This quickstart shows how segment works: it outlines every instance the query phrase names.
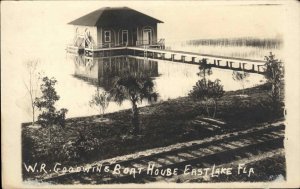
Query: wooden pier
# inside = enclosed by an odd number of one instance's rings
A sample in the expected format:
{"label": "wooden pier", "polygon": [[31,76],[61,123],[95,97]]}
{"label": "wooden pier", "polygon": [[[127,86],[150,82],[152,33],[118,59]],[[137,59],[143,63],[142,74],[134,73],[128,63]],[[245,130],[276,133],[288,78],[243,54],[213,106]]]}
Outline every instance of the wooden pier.
{"label": "wooden pier", "polygon": [[181,51],[171,50],[158,49],[154,49],[135,47],[129,47],[127,48],[133,51],[131,55],[138,56],[143,56],[149,58],[156,59],[165,60],[182,63],[199,64],[202,59],[206,59],[208,63],[212,65],[212,67],[235,70],[251,72],[256,73],[264,73],[264,67],[265,61],[239,58],[237,58],[222,56],[213,55],[197,53]]}
{"label": "wooden pier", "polygon": [[[157,48],[146,48],[146,46],[142,47],[135,47],[126,46],[122,47],[102,48],[97,49],[93,49],[85,48],[83,52],[86,57],[96,58],[105,57],[117,56],[122,55],[129,55],[138,57],[142,57],[157,60],[163,60],[181,63],[195,64],[199,65],[202,59],[206,59],[208,63],[213,67],[224,69],[228,69],[256,73],[263,73],[265,70],[265,61],[259,60],[247,59],[213,55],[197,53],[181,51],[161,49]],[[74,47],[71,52],[67,47],[67,51],[74,54]]]}

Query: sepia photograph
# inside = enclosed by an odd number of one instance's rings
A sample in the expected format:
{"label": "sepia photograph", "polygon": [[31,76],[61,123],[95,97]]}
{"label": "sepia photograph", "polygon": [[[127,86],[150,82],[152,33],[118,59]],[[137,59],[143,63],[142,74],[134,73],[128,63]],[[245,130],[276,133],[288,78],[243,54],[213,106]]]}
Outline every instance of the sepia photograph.
{"label": "sepia photograph", "polygon": [[299,70],[299,11],[300,3],[295,1],[86,1],[1,1],[1,96],[2,170],[3,188],[51,188],[148,187],[170,188],[211,187],[300,187],[300,182],[298,170],[300,154],[299,145],[299,84],[300,79]]}

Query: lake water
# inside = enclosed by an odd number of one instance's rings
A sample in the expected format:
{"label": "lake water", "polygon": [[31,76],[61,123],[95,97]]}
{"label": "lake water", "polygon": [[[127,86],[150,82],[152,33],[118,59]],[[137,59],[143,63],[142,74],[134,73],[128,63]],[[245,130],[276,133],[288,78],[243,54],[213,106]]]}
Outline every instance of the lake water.
{"label": "lake water", "polygon": [[[95,60],[94,65],[87,71],[80,58],[72,56],[67,56],[64,64],[68,64],[68,69],[64,72],[60,71],[53,75],[58,81],[56,88],[61,98],[57,104],[58,107],[63,107],[69,110],[67,117],[85,116],[98,114],[98,110],[89,106],[89,102],[97,87],[92,81],[99,79],[100,90],[108,90],[112,86],[112,82],[115,76],[119,76],[122,70],[130,70],[131,72],[148,73],[154,80],[155,86],[155,90],[159,93],[159,97],[158,101],[173,99],[179,97],[187,96],[189,92],[195,84],[201,78],[197,76],[198,70],[198,66],[196,65],[177,63],[163,60],[155,61],[141,58],[125,57],[110,58]],[[241,84],[232,79],[232,71],[228,70],[213,68],[213,74],[208,78],[212,80],[220,79],[225,91],[236,90],[242,88]],[[245,85],[246,88],[258,85],[265,82],[263,75],[251,73]],[[114,112],[120,110],[127,109],[131,107],[130,101],[125,101],[121,106],[113,102],[110,103],[106,111],[107,112]],[[138,105],[140,106],[144,106],[148,104],[146,101]],[[102,73],[98,74],[97,70],[103,70]],[[76,77],[73,75],[81,76],[85,76],[85,78],[81,77]],[[91,78],[93,78],[87,81],[86,77]]]}
{"label": "lake water", "polygon": [[[179,97],[187,96],[189,92],[198,80],[201,79],[197,74],[199,70],[197,65],[179,63],[161,60],[156,61],[140,58],[127,57],[109,58],[97,60],[90,71],[85,78],[75,76],[83,76],[83,73],[87,73],[84,65],[80,65],[80,60],[74,56],[67,55],[60,61],[62,66],[57,66],[57,64],[51,64],[50,62],[44,65],[43,69],[46,75],[50,77],[55,77],[57,81],[56,89],[61,99],[57,103],[57,108],[66,108],[69,110],[67,116],[68,118],[72,117],[93,115],[98,114],[98,109],[95,109],[89,106],[89,102],[97,87],[92,81],[99,79],[100,90],[108,90],[112,86],[112,82],[115,76],[119,76],[120,72],[125,69],[132,72],[147,73],[154,79],[155,89],[159,94],[158,102]],[[232,70],[213,68],[213,74],[208,77],[210,80],[220,79],[225,91],[236,90],[242,88],[241,84],[232,78]],[[264,76],[260,74],[250,73],[244,88],[256,86],[265,82]],[[20,107],[21,105],[27,121],[31,121],[29,98],[28,94],[21,99]],[[121,106],[114,102],[110,103],[106,111],[108,113],[130,108],[132,107],[129,101],[125,101]],[[103,66],[103,70],[102,75],[97,72],[99,64]],[[145,101],[138,105],[139,107],[147,105],[149,103]],[[87,81],[86,77],[91,78]]]}

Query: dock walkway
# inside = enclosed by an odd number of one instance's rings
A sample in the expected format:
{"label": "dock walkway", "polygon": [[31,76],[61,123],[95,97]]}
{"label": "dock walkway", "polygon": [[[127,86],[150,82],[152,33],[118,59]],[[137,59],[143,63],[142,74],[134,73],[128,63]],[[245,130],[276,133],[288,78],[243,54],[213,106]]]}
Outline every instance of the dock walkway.
{"label": "dock walkway", "polygon": [[[199,65],[202,59],[206,59],[208,64],[214,67],[233,70],[250,72],[255,73],[263,73],[265,70],[265,61],[261,60],[257,60],[231,57],[214,55],[189,52],[174,50],[170,50],[155,48],[139,47],[135,47],[126,46],[122,47],[116,47],[95,49],[91,49],[87,48],[83,49],[84,56],[91,58],[101,58],[122,55],[128,55],[153,59],[170,61],[184,63],[195,64]],[[75,53],[74,49],[69,48],[67,51],[73,53]]]}

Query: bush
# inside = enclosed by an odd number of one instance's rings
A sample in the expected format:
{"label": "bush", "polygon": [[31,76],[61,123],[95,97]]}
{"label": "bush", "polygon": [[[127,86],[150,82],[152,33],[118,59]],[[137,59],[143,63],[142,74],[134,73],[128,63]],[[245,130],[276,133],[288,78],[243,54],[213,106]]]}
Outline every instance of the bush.
{"label": "bush", "polygon": [[55,102],[59,100],[60,97],[57,94],[54,87],[57,81],[53,78],[49,79],[48,77],[44,77],[42,80],[43,82],[40,87],[42,94],[41,98],[36,98],[35,101],[35,106],[39,108],[39,110],[43,112],[38,116],[38,123],[42,125],[43,126],[51,126],[56,124],[62,126],[66,125],[65,124],[65,116],[68,110],[64,108],[60,109],[62,110],[57,111],[55,107]]}
{"label": "bush", "polygon": [[217,110],[217,105],[218,99],[220,99],[224,94],[223,86],[220,84],[220,80],[210,81],[211,80],[206,81],[206,79],[201,79],[203,80],[199,80],[193,88],[188,95],[189,95],[189,97],[203,101],[206,108],[206,109],[208,116],[210,116],[209,109],[210,104],[214,104],[214,111],[213,116],[214,118]]}

